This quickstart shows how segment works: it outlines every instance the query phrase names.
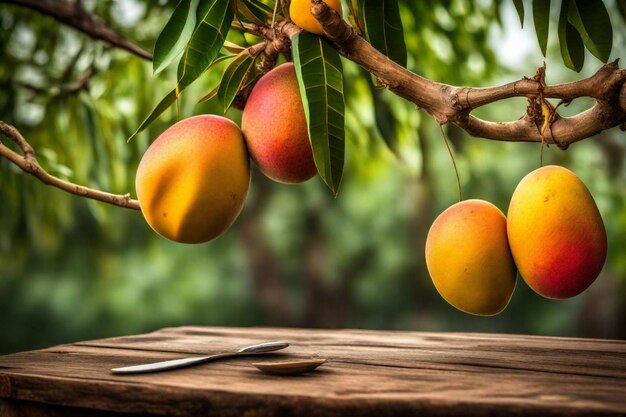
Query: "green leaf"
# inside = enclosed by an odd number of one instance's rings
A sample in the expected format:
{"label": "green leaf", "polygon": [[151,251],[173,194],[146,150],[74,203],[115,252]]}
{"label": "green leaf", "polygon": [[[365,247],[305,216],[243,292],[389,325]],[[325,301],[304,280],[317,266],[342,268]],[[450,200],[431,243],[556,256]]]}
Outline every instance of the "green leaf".
{"label": "green leaf", "polygon": [[198,104],[205,102],[212,99],[212,98],[216,97],[218,93],[219,85],[214,88],[208,93],[204,96],[198,101]]}
{"label": "green leaf", "polygon": [[177,97],[178,97],[176,88],[164,97],[161,101],[150,114],[142,123],[136,131],[132,134],[128,140],[129,141],[151,124],[155,120],[176,101]]}
{"label": "green leaf", "polygon": [[550,0],[533,0],[533,17],[536,34],[543,56],[546,56],[549,29],[550,15]]}
{"label": "green leaf", "polygon": [[218,97],[222,103],[224,108],[224,113],[230,108],[237,94],[245,83],[251,70],[252,70],[254,66],[255,58],[245,50],[236,57],[225,70],[218,89]]}
{"label": "green leaf", "polygon": [[223,49],[232,54],[238,54],[244,51],[246,48],[244,47],[228,41],[225,41],[223,45]]}
{"label": "green leaf", "polygon": [[360,8],[363,14],[365,27],[367,38],[372,45],[378,50],[400,65],[406,68],[407,62],[407,53],[404,36],[402,23],[397,0],[361,0]]}
{"label": "green leaf", "polygon": [[156,75],[166,68],[183,49],[189,40],[194,30],[196,22],[196,12],[199,0],[181,0],[166,25],[161,32],[155,44],[153,56],[153,73]]}
{"label": "green leaf", "polygon": [[521,27],[523,28],[525,15],[524,10],[523,0],[513,0],[514,5],[520,20]]}
{"label": "green leaf", "polygon": [[575,0],[570,1],[569,14],[569,21],[577,30],[581,36],[584,44],[591,53],[603,62],[607,62],[611,53],[613,37],[612,25],[607,11],[602,0]]}
{"label": "green leaf", "polygon": [[[245,2],[251,5],[264,12],[266,15],[271,16],[273,15],[273,6],[268,5],[264,3],[260,0],[245,0]],[[279,1],[281,0],[276,0]]]}
{"label": "green leaf", "polygon": [[584,50],[584,45],[581,37],[572,24],[568,20],[569,4],[571,0],[563,0],[559,19],[558,30],[559,41],[561,53],[564,62],[567,67],[579,73],[583,66],[585,57]]}
{"label": "green leaf", "polygon": [[228,1],[222,0],[208,0],[201,3],[198,9],[199,22],[188,43],[179,65],[177,91],[180,92],[199,77],[211,64],[218,55],[218,53],[225,41],[226,36],[230,28],[233,18],[233,14]]}
{"label": "green leaf", "polygon": [[245,18],[254,23],[265,24],[267,20],[272,14],[272,9],[270,8],[268,14],[267,6],[262,3],[249,0],[237,0],[238,11],[242,14]]}
{"label": "green leaf", "polygon": [[292,38],[292,49],[294,62],[307,122],[309,136],[317,169],[321,177],[336,197],[338,192],[343,173],[345,147],[343,73],[341,58],[336,50],[320,37],[303,32]]}

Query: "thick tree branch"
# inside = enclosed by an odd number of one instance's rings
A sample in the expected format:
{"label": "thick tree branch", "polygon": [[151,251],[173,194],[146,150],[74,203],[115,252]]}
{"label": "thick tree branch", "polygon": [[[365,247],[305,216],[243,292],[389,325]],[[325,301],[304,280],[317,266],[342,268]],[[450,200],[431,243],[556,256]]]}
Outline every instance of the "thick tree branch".
{"label": "thick tree branch", "polygon": [[89,188],[69,182],[53,176],[48,173],[41,167],[36,158],[34,149],[26,140],[17,129],[0,120],[0,133],[16,143],[21,150],[23,155],[18,154],[0,142],[0,156],[4,157],[23,170],[37,178],[44,183],[60,189],[72,194],[104,202],[116,206],[138,210],[140,210],[139,202],[130,198],[130,194],[122,195],[117,195]]}
{"label": "thick tree branch", "polygon": [[72,27],[82,32],[95,39],[104,41],[116,47],[124,49],[140,57],[148,60],[152,60],[152,55],[140,47],[116,32],[103,21],[99,18],[87,12],[81,5],[79,1],[65,0],[0,0],[0,2],[4,2],[28,8],[53,18],[62,23]]}
{"label": "thick tree branch", "polygon": [[[435,117],[438,123],[454,123],[472,135],[490,139],[509,141],[542,141],[541,130],[544,121],[542,113],[534,110],[547,98],[556,98],[567,102],[580,97],[592,97],[597,103],[590,109],[572,117],[560,117],[555,111],[549,122],[550,128],[545,137],[546,143],[555,143],[564,149],[571,143],[587,138],[606,129],[626,124],[626,71],[618,69],[617,62],[605,65],[593,76],[574,82],[550,86],[545,85],[541,71],[534,78],[527,78],[501,86],[486,88],[457,87],[426,79],[395,63],[377,50],[321,0],[312,0],[312,12],[324,29],[326,35],[344,57],[360,65],[378,78],[380,82],[396,94],[414,103]],[[476,108],[512,97],[528,97],[529,109],[519,120],[506,123],[498,123],[481,120],[469,113]],[[290,38],[301,30],[294,24],[286,20],[278,26],[283,36]]]}

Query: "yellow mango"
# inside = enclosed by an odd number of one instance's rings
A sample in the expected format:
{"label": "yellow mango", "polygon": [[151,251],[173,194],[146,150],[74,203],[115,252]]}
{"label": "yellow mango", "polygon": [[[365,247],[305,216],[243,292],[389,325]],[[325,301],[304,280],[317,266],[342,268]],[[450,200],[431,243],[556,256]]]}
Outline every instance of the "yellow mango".
{"label": "yellow mango", "polygon": [[[324,32],[322,27],[315,17],[311,14],[311,0],[291,0],[289,12],[291,20],[301,28],[311,33],[322,35]],[[342,14],[341,0],[323,0],[327,5],[339,13]]]}
{"label": "yellow mango", "polygon": [[491,203],[481,200],[472,199],[456,203],[440,214],[431,227],[427,237],[425,250],[427,267],[436,289],[447,302],[458,309],[467,313],[484,316],[495,315],[502,311],[508,304],[516,284],[516,268],[509,247],[507,237],[507,221],[502,212]]}
{"label": "yellow mango", "polygon": [[136,175],[136,190],[143,215],[150,226],[159,234],[171,240],[184,243],[199,243],[211,240],[219,236],[232,224],[239,214],[248,191],[250,182],[249,158],[240,129],[235,123],[223,117],[211,115],[201,115],[182,120],[169,128],[154,141],[142,157]]}

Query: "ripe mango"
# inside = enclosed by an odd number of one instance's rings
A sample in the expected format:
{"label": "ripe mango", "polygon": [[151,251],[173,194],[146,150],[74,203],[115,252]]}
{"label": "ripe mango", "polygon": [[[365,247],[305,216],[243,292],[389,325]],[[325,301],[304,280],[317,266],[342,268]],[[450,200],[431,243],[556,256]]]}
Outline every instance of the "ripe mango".
{"label": "ripe mango", "polygon": [[[289,12],[292,21],[301,28],[311,33],[322,35],[324,32],[322,27],[315,17],[311,14],[311,0],[291,0]],[[342,8],[340,0],[323,0],[327,5],[342,15]]]}
{"label": "ripe mango", "polygon": [[559,166],[545,166],[530,173],[522,179],[513,193],[508,212],[508,236],[514,259],[525,282],[536,292],[544,297],[561,299],[576,296],[590,286],[599,274],[605,262],[607,251],[607,240],[606,231],[599,211],[587,187],[572,171]]}
{"label": "ripe mango", "polygon": [[441,213],[430,228],[426,242],[426,264],[434,285],[442,297],[449,303],[458,309],[467,313],[484,316],[496,315],[506,307],[513,293],[516,282],[516,269],[507,239],[507,222],[503,213],[491,203],[481,200],[472,199],[456,203]]}
{"label": "ripe mango", "polygon": [[237,125],[224,117],[209,115],[201,115],[182,120],[169,128],[154,141],[142,157],[136,175],[136,190],[143,215],[150,226],[159,234],[174,241],[185,243],[199,243],[211,240],[222,234],[234,221],[241,211],[250,183],[250,171],[249,158],[241,132]]}
{"label": "ripe mango", "polygon": [[263,173],[273,180],[284,183],[300,183],[313,177],[317,172],[308,135],[307,124],[296,75],[293,63],[286,63],[277,67],[262,77],[252,90],[242,115],[242,129],[252,158]]}

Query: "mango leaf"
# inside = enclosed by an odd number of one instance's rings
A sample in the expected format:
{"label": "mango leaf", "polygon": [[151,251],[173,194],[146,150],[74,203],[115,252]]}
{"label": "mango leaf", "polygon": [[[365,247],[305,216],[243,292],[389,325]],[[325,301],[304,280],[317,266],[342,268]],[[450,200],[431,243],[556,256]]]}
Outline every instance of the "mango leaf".
{"label": "mango leaf", "polygon": [[262,3],[249,0],[237,0],[237,9],[245,18],[254,23],[265,24],[267,20],[272,14],[272,9],[270,8],[268,13],[267,6]]}
{"label": "mango leaf", "polygon": [[196,20],[196,12],[199,0],[181,0],[166,25],[161,32],[155,44],[153,56],[153,73],[156,75],[166,68],[183,49],[194,31]]}
{"label": "mango leaf", "polygon": [[319,174],[336,197],[343,175],[345,147],[343,73],[341,58],[336,50],[322,38],[305,32],[292,37],[292,52],[301,95],[306,117],[309,136],[315,161]]}
{"label": "mango leaf", "polygon": [[[176,101],[176,99],[180,93],[177,89],[174,89],[165,97],[161,101],[144,121],[140,126],[131,136],[128,140],[130,141],[131,139],[148,126],[166,110],[170,106]],[[235,58],[235,55],[220,55],[210,64],[209,68],[227,59]],[[213,97],[205,97],[198,102],[203,102]]]}
{"label": "mango leaf", "polygon": [[533,0],[533,17],[536,34],[543,56],[546,56],[549,29],[550,15],[550,0]]}
{"label": "mango leaf", "polygon": [[208,93],[204,96],[198,101],[198,104],[205,102],[212,99],[212,98],[216,97],[218,93],[219,85],[214,88]]}
{"label": "mango leaf", "polygon": [[227,41],[225,41],[223,45],[223,49],[230,53],[234,54],[238,54],[244,51],[247,48],[238,45],[234,43]]}
{"label": "mango leaf", "polygon": [[520,23],[523,29],[525,15],[524,10],[523,0],[513,0],[514,5],[520,20]]}
{"label": "mango leaf", "polygon": [[584,50],[584,45],[581,37],[572,24],[568,20],[569,6],[570,0],[563,0],[559,19],[558,30],[559,41],[561,53],[564,62],[567,67],[579,73],[583,66],[585,57]]}
{"label": "mango leaf", "polygon": [[224,108],[224,113],[230,108],[237,94],[246,82],[248,77],[254,66],[255,58],[246,49],[236,57],[225,70],[220,83],[217,94],[219,99],[222,103]]}
{"label": "mango leaf", "polygon": [[[271,16],[273,15],[273,10],[274,6],[271,6],[264,3],[260,0],[244,0],[246,3],[264,12],[266,15]],[[282,6],[282,4],[278,7]],[[280,3],[280,0],[276,0],[279,1]]]}
{"label": "mango leaf", "polygon": [[569,22],[575,27],[582,38],[584,44],[591,53],[603,62],[607,62],[611,53],[613,37],[611,22],[607,11],[602,0],[572,0],[569,6]]}
{"label": "mango leaf", "polygon": [[360,0],[360,9],[363,15],[367,39],[375,48],[395,62],[404,67],[407,65],[407,53],[403,31],[403,27],[398,6],[397,0]]}
{"label": "mango leaf", "polygon": [[176,88],[171,91],[171,92],[166,95],[150,114],[142,123],[136,131],[129,137],[128,141],[134,138],[138,133],[142,131],[147,127],[175,102],[178,96]]}
{"label": "mango leaf", "polygon": [[200,76],[211,64],[218,55],[219,51],[224,43],[233,19],[233,13],[228,1],[220,0],[207,0],[202,2],[198,8],[198,24],[192,35],[188,42],[178,68],[178,80],[177,89],[178,93],[188,86]]}

